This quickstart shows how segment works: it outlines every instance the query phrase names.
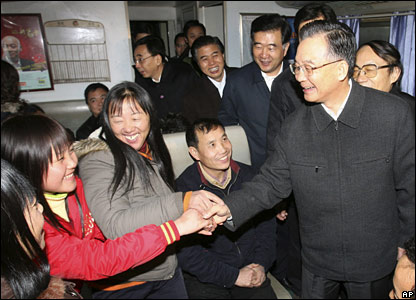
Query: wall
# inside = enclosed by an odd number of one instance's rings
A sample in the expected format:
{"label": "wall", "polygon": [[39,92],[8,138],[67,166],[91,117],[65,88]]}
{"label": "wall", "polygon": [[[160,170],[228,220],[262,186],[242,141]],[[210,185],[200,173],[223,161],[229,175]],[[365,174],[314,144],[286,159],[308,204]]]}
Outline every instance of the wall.
{"label": "wall", "polygon": [[177,18],[176,13],[176,9],[173,7],[149,7],[133,6],[129,6],[128,11],[129,21],[168,21],[168,29],[170,56],[175,56],[174,38],[176,34],[182,30],[176,26],[176,20]]}
{"label": "wall", "polygon": [[[90,1],[13,1],[13,2],[1,2],[1,13],[41,13],[43,22],[62,19],[76,19],[89,20],[100,22],[104,25],[107,44],[107,51],[109,60],[110,70],[111,82],[103,82],[110,88],[123,80],[134,81],[134,73],[132,67],[132,59],[126,1],[102,1],[98,2]],[[24,92],[21,97],[31,102],[42,102],[83,99],[83,92],[85,88],[90,82],[85,83],[63,84],[54,84],[54,91]]]}
{"label": "wall", "polygon": [[277,13],[288,16],[295,16],[297,9],[290,9],[281,7],[273,1],[224,1],[224,15],[225,37],[225,46],[226,60],[229,66],[234,67],[242,67],[242,56],[241,45],[242,41],[240,24],[241,14],[246,14],[253,13],[251,14],[266,13]]}

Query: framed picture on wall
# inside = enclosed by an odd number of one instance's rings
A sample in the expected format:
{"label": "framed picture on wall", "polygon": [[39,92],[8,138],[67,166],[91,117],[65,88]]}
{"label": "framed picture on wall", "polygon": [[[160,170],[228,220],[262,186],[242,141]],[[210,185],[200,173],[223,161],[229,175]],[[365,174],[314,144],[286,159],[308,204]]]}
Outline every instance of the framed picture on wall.
{"label": "framed picture on wall", "polygon": [[1,14],[1,35],[2,59],[15,67],[18,71],[21,91],[32,91],[53,90],[53,83],[46,43],[44,30],[42,20],[40,14]]}

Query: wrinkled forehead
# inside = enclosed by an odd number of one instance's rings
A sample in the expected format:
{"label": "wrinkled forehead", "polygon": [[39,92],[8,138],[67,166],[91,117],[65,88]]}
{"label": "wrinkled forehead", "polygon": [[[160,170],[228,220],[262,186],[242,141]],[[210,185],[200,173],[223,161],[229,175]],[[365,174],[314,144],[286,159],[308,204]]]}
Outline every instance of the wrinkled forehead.
{"label": "wrinkled forehead", "polygon": [[319,62],[326,59],[328,56],[328,47],[327,42],[324,35],[314,35],[316,36],[309,37],[301,41],[300,41],[296,54],[295,61],[299,63],[310,63]]}

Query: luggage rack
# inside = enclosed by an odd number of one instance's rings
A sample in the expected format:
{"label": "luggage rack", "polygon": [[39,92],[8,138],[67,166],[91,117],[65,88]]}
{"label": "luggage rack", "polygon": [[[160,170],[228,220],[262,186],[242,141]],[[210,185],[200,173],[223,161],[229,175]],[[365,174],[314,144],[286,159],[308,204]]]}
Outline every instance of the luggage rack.
{"label": "luggage rack", "polygon": [[107,53],[104,27],[101,23],[97,22],[81,20],[60,20],[58,21],[49,21],[44,24],[45,28],[53,78],[55,84],[60,83],[96,82],[107,81],[111,81],[110,77],[109,64]]}

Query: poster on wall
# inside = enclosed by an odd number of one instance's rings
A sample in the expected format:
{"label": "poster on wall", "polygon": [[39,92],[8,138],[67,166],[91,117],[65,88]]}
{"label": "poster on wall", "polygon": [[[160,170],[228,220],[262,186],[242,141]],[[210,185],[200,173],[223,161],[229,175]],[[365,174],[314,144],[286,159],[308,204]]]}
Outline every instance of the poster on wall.
{"label": "poster on wall", "polygon": [[53,84],[45,37],[42,20],[40,14],[1,14],[1,37],[2,59],[15,67],[18,71],[21,91],[30,91],[53,90]]}

